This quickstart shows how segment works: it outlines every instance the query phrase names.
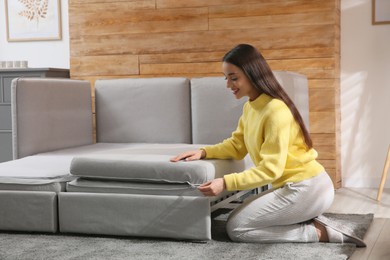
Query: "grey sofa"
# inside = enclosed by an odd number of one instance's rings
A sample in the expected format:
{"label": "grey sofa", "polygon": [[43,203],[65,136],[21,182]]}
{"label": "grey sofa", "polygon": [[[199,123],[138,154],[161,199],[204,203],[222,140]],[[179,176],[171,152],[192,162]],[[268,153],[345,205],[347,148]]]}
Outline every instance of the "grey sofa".
{"label": "grey sofa", "polygon": [[[12,81],[12,107],[14,160],[0,164],[0,230],[40,232],[55,232],[134,236],[163,237],[179,239],[211,240],[210,212],[251,191],[227,192],[213,198],[205,197],[195,189],[199,184],[232,172],[238,172],[251,166],[250,160],[207,160],[172,163],[168,159],[181,152],[219,142],[228,137],[235,128],[245,99],[236,100],[226,88],[226,83],[222,77],[189,78],[154,78],[98,80],[92,93],[95,97],[95,104],[91,103],[91,87],[87,81],[63,79],[41,79],[19,78]],[[308,124],[308,90],[306,77],[295,73],[275,71],[275,75],[292,98]],[[96,143],[94,136],[94,107],[96,112]]]}

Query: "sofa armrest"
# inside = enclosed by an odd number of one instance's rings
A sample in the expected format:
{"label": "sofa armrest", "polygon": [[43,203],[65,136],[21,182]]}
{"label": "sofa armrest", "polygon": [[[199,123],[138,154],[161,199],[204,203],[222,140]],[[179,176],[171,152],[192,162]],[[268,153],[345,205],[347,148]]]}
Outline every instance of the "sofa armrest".
{"label": "sofa armrest", "polygon": [[86,81],[65,79],[43,78],[17,78],[12,81],[11,94],[12,120],[13,134],[12,138],[13,142],[13,158],[16,159],[42,152],[50,151],[93,143],[93,122],[91,92],[90,84]]}

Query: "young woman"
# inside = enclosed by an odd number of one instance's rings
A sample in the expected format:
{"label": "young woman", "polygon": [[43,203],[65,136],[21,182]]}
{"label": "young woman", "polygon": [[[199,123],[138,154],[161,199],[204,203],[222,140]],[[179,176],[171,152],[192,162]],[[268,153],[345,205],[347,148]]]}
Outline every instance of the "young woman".
{"label": "young woman", "polygon": [[227,223],[227,232],[232,241],[253,242],[316,242],[320,241],[341,242],[353,242],[360,246],[364,246],[364,242],[355,237],[353,233],[345,230],[325,217],[320,215],[331,206],[334,196],[334,188],[331,180],[321,164],[316,161],[317,153],[313,146],[311,138],[296,107],[276,79],[264,58],[252,45],[240,44],[228,52],[223,58],[223,72],[226,76],[227,86],[236,98],[248,97],[236,130],[231,137],[218,144],[205,147],[199,150],[185,152],[170,160],[176,162],[180,160],[188,161],[213,158],[222,159],[242,159],[249,153],[256,167],[237,173],[232,173],[203,184],[198,189],[206,196],[216,196],[225,189],[229,191],[250,189],[269,184],[273,185],[271,190],[245,200],[243,204],[232,212]]}

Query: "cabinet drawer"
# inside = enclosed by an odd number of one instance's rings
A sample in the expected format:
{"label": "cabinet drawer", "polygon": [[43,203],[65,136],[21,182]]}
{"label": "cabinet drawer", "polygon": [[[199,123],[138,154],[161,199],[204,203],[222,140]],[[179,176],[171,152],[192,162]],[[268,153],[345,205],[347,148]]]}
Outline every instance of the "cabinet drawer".
{"label": "cabinet drawer", "polygon": [[4,76],[2,79],[3,82],[2,83],[4,96],[3,101],[5,103],[11,103],[11,83],[14,78],[18,78],[15,76]]}
{"label": "cabinet drawer", "polygon": [[11,105],[0,105],[0,130],[11,130],[12,128],[11,111]]}
{"label": "cabinet drawer", "polygon": [[4,162],[7,161],[12,160],[12,133],[10,132],[0,132],[0,162]]}

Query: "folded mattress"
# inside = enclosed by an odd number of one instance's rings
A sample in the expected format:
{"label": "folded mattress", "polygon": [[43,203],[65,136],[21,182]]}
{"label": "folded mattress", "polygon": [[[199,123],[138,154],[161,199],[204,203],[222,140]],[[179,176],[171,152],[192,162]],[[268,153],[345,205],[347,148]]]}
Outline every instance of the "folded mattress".
{"label": "folded mattress", "polygon": [[243,161],[229,160],[201,160],[188,162],[184,161],[175,162],[170,162],[171,155],[139,154],[130,154],[114,152],[113,153],[97,154],[75,157],[72,161],[70,171],[73,176],[97,179],[126,180],[145,182],[182,183],[197,184],[201,184],[219,177],[223,177],[225,174],[242,171],[245,165]]}

